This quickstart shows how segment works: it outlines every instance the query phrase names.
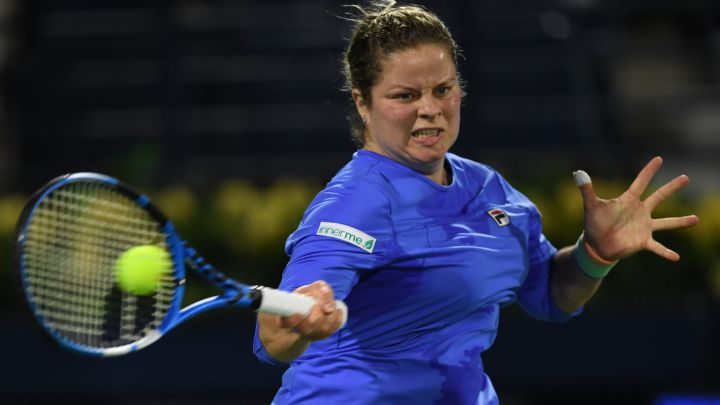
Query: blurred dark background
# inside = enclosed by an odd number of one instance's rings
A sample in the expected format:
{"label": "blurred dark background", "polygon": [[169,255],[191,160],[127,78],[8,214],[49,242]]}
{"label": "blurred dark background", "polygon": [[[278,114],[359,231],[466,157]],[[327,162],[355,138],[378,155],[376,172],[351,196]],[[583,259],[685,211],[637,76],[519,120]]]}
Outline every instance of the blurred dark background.
{"label": "blurred dark background", "polygon": [[[350,26],[339,17],[348,10],[334,1],[172,0],[0,0],[0,313],[0,403],[215,404],[268,404],[278,386],[282,370],[259,363],[251,354],[253,315],[236,312],[210,313],[183,326],[144,351],[120,359],[96,360],[65,352],[48,340],[33,320],[19,292],[12,254],[15,222],[27,196],[50,178],[71,171],[97,171],[116,176],[147,192],[207,258],[230,275],[251,283],[276,284],[285,261],[283,239],[294,229],[308,201],[355,152],[344,117],[351,105],[341,88],[340,57]],[[468,82],[460,138],[453,152],[493,165],[540,206],[547,236],[558,246],[573,243],[581,230],[582,206],[570,172],[581,167],[592,175],[600,196],[611,197],[623,190],[650,157],[661,154],[667,163],[653,183],[654,188],[682,172],[691,176],[692,184],[658,209],[658,216],[697,213],[703,222],[696,228],[656,236],[683,256],[678,264],[640,253],[618,265],[582,317],[562,325],[534,322],[514,308],[505,309],[496,345],[483,357],[503,404],[719,404],[720,400],[720,168],[716,156],[720,150],[720,2],[713,0],[511,0],[421,1],[446,22],[464,51],[461,73]],[[199,283],[190,283],[188,303],[213,292]]]}

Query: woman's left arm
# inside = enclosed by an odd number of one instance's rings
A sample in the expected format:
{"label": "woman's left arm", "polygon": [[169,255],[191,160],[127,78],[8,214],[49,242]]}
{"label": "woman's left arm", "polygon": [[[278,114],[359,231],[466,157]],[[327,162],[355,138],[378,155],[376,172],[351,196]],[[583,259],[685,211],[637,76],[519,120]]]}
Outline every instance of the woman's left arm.
{"label": "woman's left arm", "polygon": [[593,295],[601,283],[602,279],[617,261],[632,255],[642,250],[648,250],[668,260],[676,261],[680,258],[679,254],[667,248],[653,239],[653,232],[688,227],[697,224],[699,220],[695,215],[655,219],[651,217],[652,211],[661,203],[689,182],[689,178],[684,175],[678,176],[661,187],[643,201],[642,196],[650,182],[662,165],[662,158],[656,156],[642,169],[627,191],[617,198],[611,199],[601,199],[596,196],[589,176],[583,171],[575,172],[575,178],[582,194],[584,210],[584,231],[577,244],[560,250],[554,255],[550,279],[551,293],[556,305],[565,312],[570,313],[584,305]]}

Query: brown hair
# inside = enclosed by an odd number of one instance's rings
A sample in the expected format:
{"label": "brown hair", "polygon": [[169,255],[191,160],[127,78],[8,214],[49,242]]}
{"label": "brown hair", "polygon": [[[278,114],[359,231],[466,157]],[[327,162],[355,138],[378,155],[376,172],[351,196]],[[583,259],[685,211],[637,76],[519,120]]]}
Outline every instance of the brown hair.
{"label": "brown hair", "polygon": [[[460,50],[445,24],[433,13],[418,5],[408,5],[396,6],[396,0],[375,0],[366,8],[357,5],[349,6],[360,14],[346,19],[354,24],[353,30],[343,57],[343,73],[345,77],[344,91],[350,92],[354,89],[359,90],[366,105],[372,106],[371,89],[377,82],[383,70],[382,60],[391,53],[429,43],[433,43],[447,48],[452,53],[454,64],[457,68]],[[348,115],[352,136],[357,145],[362,147],[365,141],[364,136],[365,126],[357,112],[353,109]]]}

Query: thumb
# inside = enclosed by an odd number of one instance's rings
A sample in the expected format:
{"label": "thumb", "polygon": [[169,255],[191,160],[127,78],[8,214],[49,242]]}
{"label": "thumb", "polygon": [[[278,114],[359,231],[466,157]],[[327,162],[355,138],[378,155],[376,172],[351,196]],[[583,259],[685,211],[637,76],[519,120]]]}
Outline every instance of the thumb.
{"label": "thumb", "polygon": [[597,198],[593,188],[591,178],[585,171],[581,170],[576,170],[573,174],[576,183],[579,188],[582,195],[583,201],[585,205],[592,204]]}

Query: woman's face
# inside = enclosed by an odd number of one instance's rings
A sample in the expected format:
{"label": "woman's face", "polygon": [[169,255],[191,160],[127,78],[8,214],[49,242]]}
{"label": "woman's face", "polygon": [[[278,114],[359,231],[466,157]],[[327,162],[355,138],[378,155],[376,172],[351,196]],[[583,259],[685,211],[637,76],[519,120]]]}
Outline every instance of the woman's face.
{"label": "woman's face", "polygon": [[425,44],[386,55],[382,64],[383,70],[378,81],[371,89],[372,102],[370,106],[365,103],[359,90],[353,90],[353,98],[366,127],[364,148],[388,157],[424,174],[439,183],[444,183],[444,156],[458,137],[460,118],[461,91],[452,54],[445,47],[435,44]]}

